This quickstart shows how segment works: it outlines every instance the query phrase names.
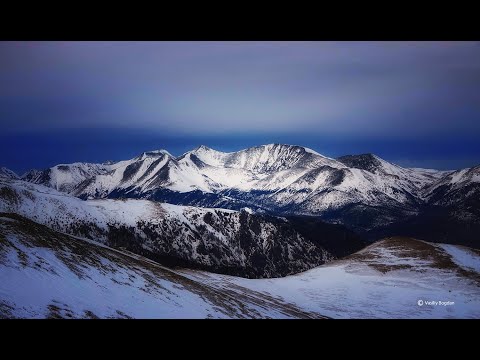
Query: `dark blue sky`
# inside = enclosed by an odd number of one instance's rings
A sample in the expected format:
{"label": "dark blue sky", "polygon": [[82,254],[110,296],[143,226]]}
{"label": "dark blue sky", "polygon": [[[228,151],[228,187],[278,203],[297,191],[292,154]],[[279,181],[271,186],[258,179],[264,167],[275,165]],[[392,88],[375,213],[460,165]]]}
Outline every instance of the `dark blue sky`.
{"label": "dark blue sky", "polygon": [[275,142],[306,145],[328,156],[373,152],[388,160],[404,165],[450,169],[480,164],[480,43],[473,42],[166,42],[1,42],[0,50],[0,164],[21,173],[30,168],[41,168],[64,162],[118,160],[132,157],[145,150],[165,148],[176,155],[202,144],[221,150],[238,150],[249,146]]}

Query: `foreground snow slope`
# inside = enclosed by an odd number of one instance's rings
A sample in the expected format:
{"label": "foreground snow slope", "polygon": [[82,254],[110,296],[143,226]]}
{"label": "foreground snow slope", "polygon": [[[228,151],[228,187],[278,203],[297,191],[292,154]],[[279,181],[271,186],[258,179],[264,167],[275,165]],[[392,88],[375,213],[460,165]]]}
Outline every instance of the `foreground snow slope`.
{"label": "foreground snow slope", "polygon": [[262,318],[266,317],[281,318],[313,316],[285,303],[253,291],[245,291],[239,296],[228,290],[219,290],[187,278],[140,256],[117,251],[107,247],[59,233],[17,215],[1,213],[0,218],[0,318],[188,318]]}
{"label": "foreground snow slope", "polygon": [[[425,242],[408,238],[391,238],[376,243],[353,255],[296,275],[273,279],[244,279],[203,272],[185,270],[181,272],[196,280],[217,288],[232,289],[240,294],[244,291],[254,290],[275,297],[280,297],[286,302],[294,304],[306,311],[336,318],[480,318],[480,251],[460,246],[450,245],[435,245]],[[428,305],[427,301],[452,301],[453,305]],[[423,300],[423,306],[418,305],[419,300]]]}
{"label": "foreground snow slope", "polygon": [[[179,318],[295,317],[372,318],[480,318],[480,255],[478,251],[455,245],[436,245],[408,238],[390,238],[379,242],[353,255],[296,275],[272,279],[247,279],[195,270],[170,270],[138,255],[112,249],[100,244],[59,233],[15,214],[1,213],[0,218],[0,317],[42,318],[46,317],[85,318],[102,317]],[[429,301],[446,302],[430,305]],[[417,305],[419,300],[423,301],[422,306]]]}

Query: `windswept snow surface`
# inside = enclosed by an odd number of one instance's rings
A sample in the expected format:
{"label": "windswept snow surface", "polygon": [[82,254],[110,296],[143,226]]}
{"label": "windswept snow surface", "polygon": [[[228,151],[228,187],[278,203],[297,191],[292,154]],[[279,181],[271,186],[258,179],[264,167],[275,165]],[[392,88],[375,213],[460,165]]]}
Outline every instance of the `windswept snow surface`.
{"label": "windswept snow surface", "polygon": [[188,270],[181,271],[191,278],[219,288],[246,289],[258,291],[294,304],[306,311],[336,318],[480,318],[480,277],[479,268],[480,254],[464,247],[452,245],[444,245],[436,246],[422,241],[405,238],[391,238],[374,244],[356,254],[342,260],[338,260],[302,273],[281,278],[269,279],[245,279]]}
{"label": "windswept snow surface", "polygon": [[474,271],[480,274],[480,259],[479,252],[466,247],[447,244],[440,244],[440,246],[451,256],[453,261],[459,266],[465,269],[470,271]]}

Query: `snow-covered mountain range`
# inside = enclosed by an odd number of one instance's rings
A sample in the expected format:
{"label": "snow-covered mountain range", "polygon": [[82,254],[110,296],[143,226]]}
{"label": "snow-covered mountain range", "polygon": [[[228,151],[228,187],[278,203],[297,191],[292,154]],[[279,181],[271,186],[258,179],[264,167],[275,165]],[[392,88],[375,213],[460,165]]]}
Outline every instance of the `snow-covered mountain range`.
{"label": "snow-covered mountain range", "polygon": [[[388,162],[373,154],[351,155],[333,159],[301,146],[278,144],[269,144],[229,153],[222,152],[201,146],[176,158],[165,150],[145,152],[133,159],[111,163],[97,164],[79,163],[58,165],[42,171],[31,171],[21,176],[24,180],[51,187],[83,199],[125,198],[148,199],[182,205],[239,210],[247,206],[255,211],[284,216],[291,215],[319,216],[330,222],[343,224],[356,231],[373,234],[378,230],[419,216],[432,207],[446,208],[478,197],[480,186],[478,167],[456,171],[440,171],[428,169],[406,168]],[[453,214],[461,221],[465,219],[480,223],[479,213],[470,207]]]}
{"label": "snow-covered mountain range", "polygon": [[[225,153],[201,146],[178,157],[163,150],[145,152],[130,160],[97,164],[84,163],[62,164],[43,170],[33,170],[20,177],[6,168],[0,168],[0,317],[318,317],[478,317],[479,254],[480,212],[480,167],[450,171],[404,168],[386,161],[373,154],[353,155],[332,159],[300,146],[274,144]],[[417,306],[417,300],[443,300],[453,302],[452,306]],[[435,242],[467,245],[471,247],[431,243],[393,235],[405,235]],[[387,238],[368,246],[364,234],[375,240]],[[102,300],[106,295],[115,298],[107,304]]]}

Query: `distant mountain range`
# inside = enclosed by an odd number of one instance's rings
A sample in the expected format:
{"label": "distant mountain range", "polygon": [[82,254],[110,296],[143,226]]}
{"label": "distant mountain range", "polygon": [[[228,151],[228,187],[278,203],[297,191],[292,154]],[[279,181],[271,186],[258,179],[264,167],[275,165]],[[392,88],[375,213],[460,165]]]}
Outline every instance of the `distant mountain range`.
{"label": "distant mountain range", "polygon": [[350,155],[332,159],[305,147],[280,144],[268,144],[230,153],[220,152],[202,145],[176,158],[165,150],[149,151],[129,160],[99,164],[84,163],[62,164],[43,170],[32,170],[23,175],[20,179],[53,188],[82,199],[146,199],[180,205],[238,210],[248,207],[252,212],[280,216],[314,216],[331,223],[341,224],[356,232],[373,240],[385,235],[421,236],[429,240],[458,243],[478,247],[476,231],[480,229],[480,166],[454,171],[440,171],[429,169],[405,168],[388,162],[373,154]]}

